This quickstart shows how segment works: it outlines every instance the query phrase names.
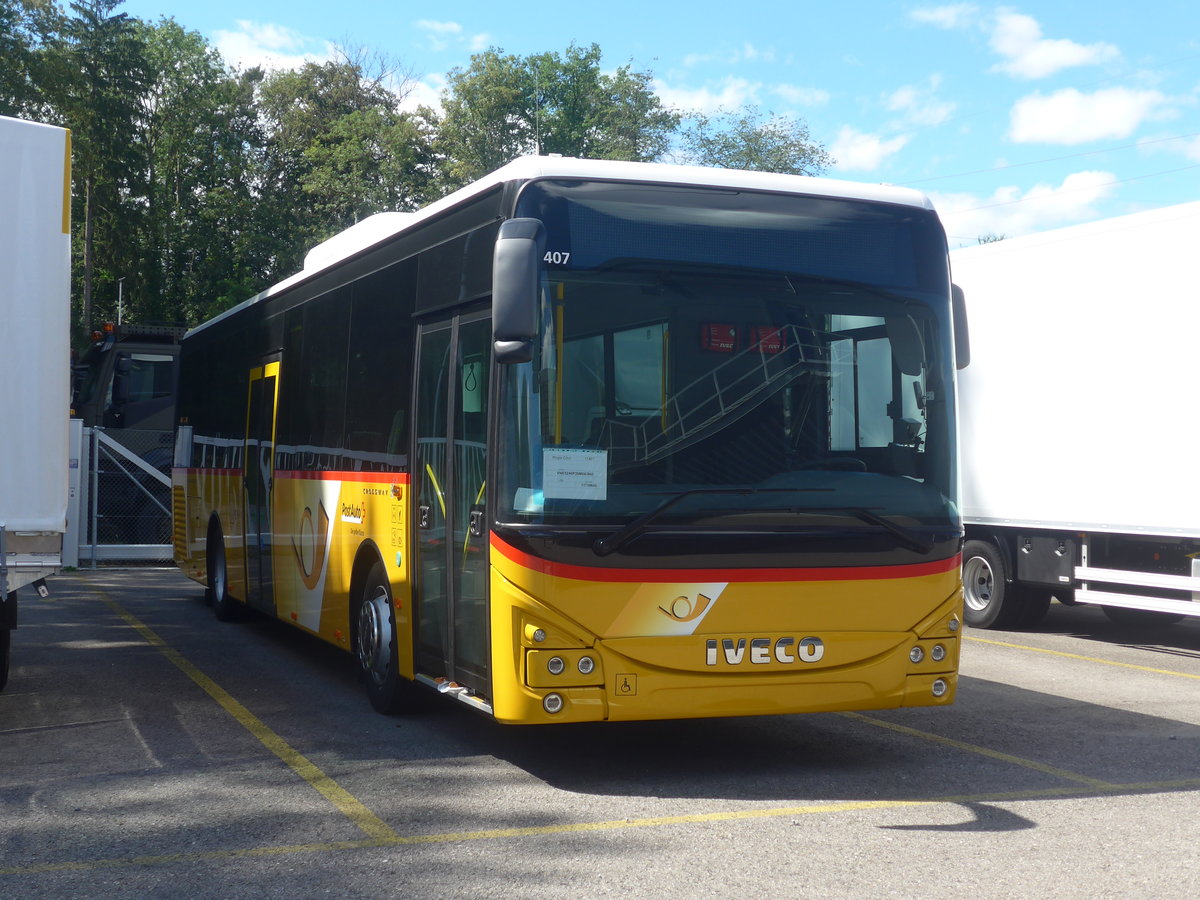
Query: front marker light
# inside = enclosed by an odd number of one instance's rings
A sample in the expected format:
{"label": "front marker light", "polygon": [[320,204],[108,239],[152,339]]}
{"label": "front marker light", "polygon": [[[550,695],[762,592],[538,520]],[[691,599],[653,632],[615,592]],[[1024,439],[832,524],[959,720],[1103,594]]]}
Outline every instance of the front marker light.
{"label": "front marker light", "polygon": [[560,694],[555,693],[551,693],[546,695],[543,701],[544,710],[548,713],[555,714],[561,711],[564,705],[564,701]]}
{"label": "front marker light", "polygon": [[939,678],[934,681],[931,688],[933,696],[939,698],[945,695],[948,689],[948,686],[945,680]]}
{"label": "front marker light", "polygon": [[960,624],[958,619],[956,616],[951,618],[948,622],[948,629],[951,633],[955,633],[959,630]]}

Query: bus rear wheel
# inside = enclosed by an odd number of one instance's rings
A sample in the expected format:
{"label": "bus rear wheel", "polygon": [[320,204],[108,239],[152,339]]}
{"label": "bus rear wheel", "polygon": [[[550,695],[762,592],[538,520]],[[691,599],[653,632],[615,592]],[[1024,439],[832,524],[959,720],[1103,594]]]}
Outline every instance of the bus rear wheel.
{"label": "bus rear wheel", "polygon": [[382,563],[377,561],[371,568],[364,582],[355,613],[355,652],[369,699],[374,709],[383,714],[394,714],[407,706],[415,686],[399,674],[398,667],[396,622],[390,584]]}

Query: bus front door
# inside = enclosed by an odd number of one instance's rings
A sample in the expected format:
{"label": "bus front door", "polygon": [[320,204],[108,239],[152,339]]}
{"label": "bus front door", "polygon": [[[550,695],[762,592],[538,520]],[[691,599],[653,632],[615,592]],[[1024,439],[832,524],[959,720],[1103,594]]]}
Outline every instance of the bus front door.
{"label": "bus front door", "polygon": [[246,437],[244,451],[244,542],[246,566],[246,604],[272,614],[275,610],[271,556],[273,531],[271,511],[272,505],[276,408],[280,362],[275,358],[250,371]]}
{"label": "bus front door", "polygon": [[491,324],[485,313],[421,326],[417,370],[414,468],[417,565],[416,569],[417,667],[420,674],[449,679],[482,697],[490,697],[488,613],[488,555],[485,476]]}

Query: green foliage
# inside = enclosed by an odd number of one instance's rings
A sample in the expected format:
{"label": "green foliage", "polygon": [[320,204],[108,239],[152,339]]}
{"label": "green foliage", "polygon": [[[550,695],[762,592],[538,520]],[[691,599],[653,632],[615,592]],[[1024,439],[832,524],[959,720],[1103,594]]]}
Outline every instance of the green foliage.
{"label": "green foliage", "polygon": [[274,207],[273,219],[281,269],[295,270],[309,247],[377,211],[411,209],[431,199],[432,141],[428,123],[422,115],[402,112],[400,95],[388,87],[389,71],[367,72],[363,62],[344,55],[342,59],[275,73],[263,80],[256,102],[266,124],[262,201]]}
{"label": "green foliage", "polygon": [[751,106],[739,113],[723,112],[711,117],[701,114],[693,115],[689,126],[682,133],[684,157],[699,165],[803,175],[820,175],[833,163],[822,145],[812,139],[804,122],[770,114],[763,116],[756,107]]}
{"label": "green foliage", "polygon": [[444,114],[438,126],[436,148],[442,160],[442,177],[449,188],[463,185],[521,156],[541,153],[585,158],[651,161],[663,155],[679,122],[679,115],[664,108],[650,89],[651,74],[623,67],[610,76],[600,71],[601,50],[594,44],[585,49],[572,44],[562,56],[552,51],[521,58],[494,48],[474,56],[468,69],[451,69],[442,99]]}

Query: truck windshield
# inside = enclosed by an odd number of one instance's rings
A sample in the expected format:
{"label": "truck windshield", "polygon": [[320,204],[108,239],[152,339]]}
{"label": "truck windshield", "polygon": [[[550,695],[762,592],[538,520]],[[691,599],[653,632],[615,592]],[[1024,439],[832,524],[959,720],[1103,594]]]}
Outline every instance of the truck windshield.
{"label": "truck windshield", "polygon": [[539,218],[547,225],[541,335],[532,363],[505,367],[498,461],[499,522],[585,528],[618,537],[599,547],[608,553],[634,534],[661,528],[875,530],[923,547],[919,529],[957,530],[953,370],[945,238],[932,211],[853,200],[649,185],[535,182],[524,189],[517,214]]}

